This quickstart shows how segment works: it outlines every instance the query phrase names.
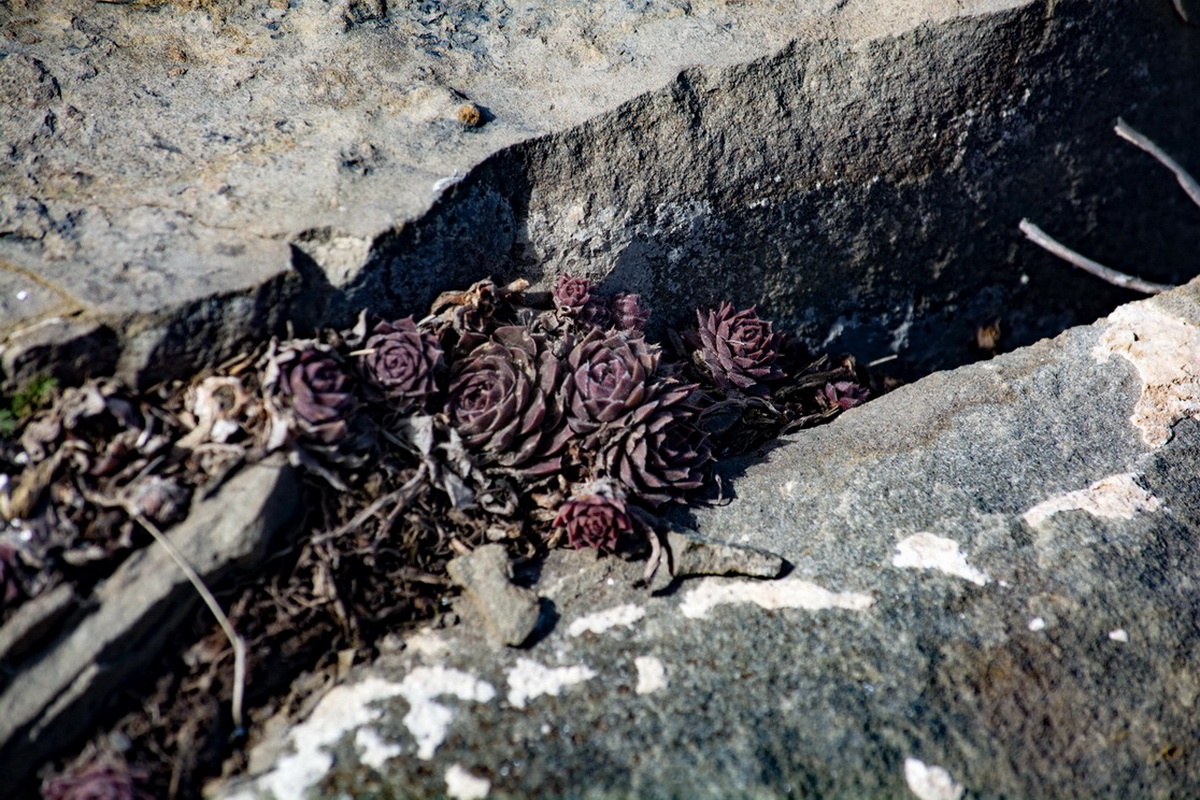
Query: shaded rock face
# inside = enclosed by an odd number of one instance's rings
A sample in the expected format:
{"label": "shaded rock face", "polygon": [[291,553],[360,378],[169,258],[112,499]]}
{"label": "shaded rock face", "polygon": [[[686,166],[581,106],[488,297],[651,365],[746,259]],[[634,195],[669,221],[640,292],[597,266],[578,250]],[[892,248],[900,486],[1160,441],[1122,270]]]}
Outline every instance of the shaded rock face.
{"label": "shaded rock face", "polygon": [[1014,225],[1022,215],[1076,237],[1117,264],[1133,251],[1162,270],[1146,277],[1177,281],[1190,266],[1195,221],[1168,179],[1144,180],[1148,157],[1116,142],[1108,128],[1122,114],[1189,165],[1200,85],[1195,36],[1165,4],[969,2],[949,11],[903,3],[788,4],[663,3],[646,6],[332,3],[99,4],[76,0],[26,0],[6,6],[0,85],[7,111],[0,197],[0,322],[8,343],[0,361],[11,380],[42,372],[112,371],[144,383],[226,357],[252,338],[293,323],[344,322],[363,305],[389,315],[423,308],[437,291],[491,274],[545,281],[567,269],[646,296],[664,324],[681,321],[696,306],[721,298],[760,309],[817,341],[854,348],[870,359],[897,350],[911,355],[914,369],[962,362],[974,327],[1001,317],[1015,344],[1094,316],[1119,298],[1020,243]]}
{"label": "shaded rock face", "polygon": [[1121,307],[1108,318],[998,359],[925,378],[728,469],[737,498],[679,520],[706,535],[780,553],[794,568],[777,581],[707,576],[658,595],[633,587],[641,566],[579,552],[553,552],[533,586],[557,622],[524,651],[497,647],[479,624],[414,634],[405,649],[363,669],[279,740],[260,743],[255,751],[289,754],[255,761],[259,774],[212,790],[214,798],[294,797],[307,786],[320,798],[372,788],[407,797],[1030,797],[1161,797],[1187,795],[1200,779],[1200,764],[1191,750],[1198,693],[1200,506],[1194,487],[1200,456],[1196,370],[1200,360],[1200,280],[1159,298]]}

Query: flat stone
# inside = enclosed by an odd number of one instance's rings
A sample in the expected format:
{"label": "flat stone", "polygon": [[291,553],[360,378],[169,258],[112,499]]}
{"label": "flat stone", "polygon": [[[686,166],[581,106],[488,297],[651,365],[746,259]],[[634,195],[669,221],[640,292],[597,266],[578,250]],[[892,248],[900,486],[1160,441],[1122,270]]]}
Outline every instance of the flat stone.
{"label": "flat stone", "polygon": [[523,644],[533,632],[540,618],[540,608],[538,596],[530,590],[512,583],[513,575],[506,548],[498,543],[480,546],[469,554],[457,556],[447,564],[447,571],[451,579],[464,589],[474,611],[479,614],[493,641],[514,647]]}
{"label": "flat stone", "polygon": [[[156,657],[163,641],[196,605],[199,596],[165,548],[156,543],[132,555],[77,608],[68,628],[41,649],[5,662],[12,671],[0,694],[0,768],[16,786],[46,759],[75,741],[104,707],[112,692]],[[273,456],[234,475],[216,495],[196,503],[187,519],[167,532],[167,536],[206,584],[211,586],[233,570],[248,570],[265,558],[269,541],[293,516],[297,477],[281,456]]]}
{"label": "flat stone", "polygon": [[[1105,319],[1013,353],[920,380],[741,462],[724,465],[734,501],[685,515],[700,534],[782,554],[794,568],[780,580],[705,577],[661,596],[636,588],[643,564],[560,550],[544,563],[536,590],[554,605],[558,622],[528,650],[495,650],[477,624],[415,634],[409,647],[354,670],[349,683],[369,695],[370,718],[321,716],[327,770],[302,776],[284,760],[259,765],[264,771],[211,791],[214,798],[261,798],[270,786],[326,787],[383,786],[399,797],[436,797],[467,789],[479,797],[579,796],[780,797],[1139,797],[1187,795],[1200,777],[1187,749],[1193,736],[1200,678],[1193,655],[1200,646],[1200,496],[1200,387],[1200,285],[1200,279],[1163,296],[1124,306]],[[284,751],[313,738],[301,722],[283,735]]]}
{"label": "flat stone", "polygon": [[[363,305],[383,314],[420,313],[437,293],[486,276],[545,281],[566,270],[645,295],[663,324],[685,321],[695,306],[722,300],[751,305],[817,342],[852,349],[869,359],[900,351],[919,369],[963,362],[976,327],[1001,318],[1010,343],[1026,342],[1095,316],[1124,295],[1075,273],[1021,240],[1014,224],[1023,216],[1116,262],[1160,265],[1145,278],[1178,282],[1193,270],[1194,213],[1167,175],[1147,180],[1148,157],[1112,137],[1111,122],[1122,114],[1193,170],[1200,75],[1192,30],[1170,8],[1132,4],[975,0],[959,3],[862,2],[785,4],[686,2],[600,6],[584,2],[436,6],[357,0],[257,0],[232,6],[20,0],[7,14],[0,86],[8,116],[0,184],[0,336],[9,337],[47,319],[68,318],[106,330],[118,351],[93,365],[141,386],[221,360],[284,326],[350,321]],[[9,382],[57,367],[16,351],[3,360]]]}

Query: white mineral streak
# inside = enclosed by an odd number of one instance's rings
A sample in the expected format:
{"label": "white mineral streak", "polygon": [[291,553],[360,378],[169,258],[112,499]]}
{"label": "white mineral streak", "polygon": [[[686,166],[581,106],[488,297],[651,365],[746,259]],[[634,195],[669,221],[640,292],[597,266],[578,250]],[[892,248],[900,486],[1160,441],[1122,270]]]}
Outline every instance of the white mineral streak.
{"label": "white mineral streak", "polygon": [[667,688],[667,678],[665,666],[658,658],[651,656],[640,656],[635,658],[635,665],[638,672],[638,678],[635,690],[637,694],[648,694]]}
{"label": "white mineral streak", "polygon": [[960,551],[958,542],[926,532],[920,532],[899,541],[892,559],[892,565],[899,568],[935,569],[949,575],[969,581],[981,586],[986,585],[990,579],[985,573],[969,565],[965,554]]}
{"label": "white mineral streak", "polygon": [[1110,640],[1122,643],[1127,643],[1129,640],[1129,635],[1127,631],[1121,628],[1117,628],[1109,632],[1108,636]]}
{"label": "white mineral streak", "polygon": [[1030,620],[1028,624],[1028,629],[1033,632],[1037,632],[1045,629],[1047,624],[1044,618],[1038,616]]}
{"label": "white mineral streak", "polygon": [[522,658],[518,660],[517,665],[508,671],[508,679],[509,687],[508,700],[515,708],[524,708],[527,701],[542,695],[557,696],[563,687],[586,681],[597,674],[585,665],[578,665],[562,667],[547,667],[531,660]]}
{"label": "white mineral streak", "polygon": [[1092,355],[1102,363],[1115,353],[1129,360],[1137,370],[1142,382],[1142,389],[1129,421],[1142,432],[1142,439],[1154,448],[1165,444],[1171,436],[1171,425],[1183,417],[1200,417],[1200,329],[1166,313],[1151,300],[1121,306],[1108,316],[1108,325]]}
{"label": "white mineral streak", "polygon": [[417,741],[417,758],[428,760],[432,758],[438,746],[443,742],[454,713],[452,709],[434,701],[439,696],[447,695],[474,702],[489,702],[495,695],[495,689],[489,684],[463,671],[438,665],[414,668],[402,681],[399,693],[408,701],[410,709],[403,719],[405,725]]}
{"label": "white mineral streak", "polygon": [[1051,498],[1029,509],[1022,517],[1032,527],[1038,527],[1056,513],[1069,510],[1082,510],[1096,517],[1129,519],[1139,512],[1153,512],[1160,509],[1161,503],[1154,495],[1136,484],[1134,473],[1124,473],[1103,478],[1086,488]]}
{"label": "white mineral streak", "polygon": [[401,754],[402,749],[399,745],[384,741],[373,728],[364,727],[358,729],[355,734],[355,745],[358,750],[361,763],[376,769],[381,769],[386,761]]}
{"label": "white mineral streak", "polygon": [[382,711],[371,706],[373,702],[390,698],[402,693],[403,685],[373,677],[354,684],[335,687],[322,698],[308,718],[294,728],[289,738],[293,752],[278,761],[276,767],[256,780],[252,786],[232,796],[229,800],[250,800],[255,797],[297,798],[306,796],[307,790],[323,777],[333,765],[333,757],[325,750],[350,730],[359,729],[377,719]]}
{"label": "white mineral streak", "polygon": [[917,758],[907,757],[904,762],[904,771],[905,779],[910,790],[920,800],[959,800],[964,794],[965,788],[953,779],[945,768],[938,766],[928,766]]}
{"label": "white mineral streak", "polygon": [[857,593],[836,593],[810,582],[796,578],[767,581],[739,580],[710,577],[705,579],[695,588],[686,593],[679,607],[684,617],[702,619],[716,606],[735,603],[754,603],[765,609],[794,608],[806,610],[841,609],[861,611],[868,608],[875,602],[871,596]]}
{"label": "white mineral streak", "polygon": [[625,604],[578,618],[571,623],[568,629],[568,634],[573,637],[577,637],[586,632],[590,632],[598,634],[617,626],[630,626],[645,616],[645,609],[633,604]]}
{"label": "white mineral streak", "polygon": [[459,764],[453,764],[446,770],[445,779],[447,790],[447,795],[455,800],[481,800],[489,794],[491,785],[488,779],[473,775]]}

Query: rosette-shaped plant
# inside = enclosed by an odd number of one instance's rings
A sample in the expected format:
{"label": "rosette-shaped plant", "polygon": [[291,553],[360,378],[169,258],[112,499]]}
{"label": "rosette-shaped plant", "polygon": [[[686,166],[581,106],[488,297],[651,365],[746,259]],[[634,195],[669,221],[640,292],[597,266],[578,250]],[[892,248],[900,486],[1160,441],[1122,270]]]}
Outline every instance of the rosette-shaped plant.
{"label": "rosette-shaped plant", "polygon": [[411,316],[394,322],[379,322],[366,341],[363,353],[360,357],[360,369],[367,385],[396,405],[398,411],[404,411],[424,403],[426,399],[437,391],[436,375],[443,366],[443,353],[434,334],[419,330]]}
{"label": "rosette-shaped plant", "polygon": [[566,531],[569,543],[578,550],[587,547],[610,552],[615,550],[620,538],[634,532],[634,523],[626,508],[625,494],[606,481],[596,480],[578,487],[560,508],[553,523],[555,528]]}
{"label": "rosette-shaped plant", "polygon": [[574,278],[564,272],[559,278],[552,292],[553,301],[556,307],[560,312],[573,315],[579,313],[589,302],[591,298],[591,285],[589,280],[585,278]]}
{"label": "rosette-shaped plant", "polygon": [[146,800],[152,796],[137,785],[148,777],[142,769],[132,769],[114,758],[106,758],[97,761],[73,773],[48,779],[41,785],[41,793],[44,800]]}
{"label": "rosette-shaped plant", "polygon": [[730,304],[725,303],[706,314],[698,311],[699,328],[695,336],[698,341],[698,354],[720,388],[735,386],[744,390],[759,391],[758,384],[763,381],[782,377],[782,371],[775,365],[781,337],[772,331],[771,323],[760,319],[752,308],[734,313]]}
{"label": "rosette-shaped plant", "polygon": [[499,465],[533,475],[545,474],[557,470],[561,462],[561,453],[570,434],[565,425],[558,395],[560,381],[558,361],[539,344],[523,326],[506,326],[496,330],[489,339],[484,339],[453,365],[448,393],[447,410],[453,425],[469,448],[483,453]]}
{"label": "rosette-shaped plant", "polygon": [[619,330],[634,332],[643,332],[650,317],[650,310],[643,305],[639,295],[621,292],[613,296],[610,302],[610,310],[612,325]]}
{"label": "rosette-shaped plant", "polygon": [[285,347],[272,361],[276,372],[264,380],[264,384],[272,384],[287,399],[300,432],[322,444],[331,445],[343,440],[349,431],[349,417],[357,405],[350,379],[334,349],[315,343],[308,343],[293,347]]}
{"label": "rosette-shaped plant", "polygon": [[832,383],[826,383],[822,393],[831,407],[839,407],[843,410],[847,410],[861,404],[869,398],[869,390],[855,381],[837,381]]}
{"label": "rosette-shaped plant", "polygon": [[563,387],[568,423],[574,432],[587,434],[606,424],[615,423],[626,417],[646,400],[649,381],[658,367],[659,354],[641,338],[616,331],[606,333],[593,329],[568,353],[566,361],[568,371]]}
{"label": "rosette-shaped plant", "polygon": [[630,418],[626,425],[610,439],[601,455],[601,468],[605,474],[624,485],[631,495],[653,507],[679,500],[688,492],[703,486],[704,469],[712,459],[708,437],[696,424],[697,410],[686,401],[694,387],[675,385],[659,386],[654,393]]}

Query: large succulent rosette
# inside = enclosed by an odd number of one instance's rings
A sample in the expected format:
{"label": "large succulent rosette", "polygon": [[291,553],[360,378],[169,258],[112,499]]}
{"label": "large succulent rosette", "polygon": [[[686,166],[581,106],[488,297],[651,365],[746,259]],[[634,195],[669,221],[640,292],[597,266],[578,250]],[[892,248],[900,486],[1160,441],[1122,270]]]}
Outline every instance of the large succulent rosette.
{"label": "large succulent rosette", "polygon": [[421,406],[429,397],[437,392],[437,376],[443,365],[443,353],[435,335],[418,329],[411,316],[394,322],[379,322],[366,341],[360,360],[360,370],[367,385],[391,402],[399,412]]}
{"label": "large succulent rosette", "polygon": [[698,347],[698,354],[719,388],[735,387],[757,393],[761,382],[782,377],[782,372],[775,364],[779,354],[780,335],[773,332],[771,323],[760,319],[752,308],[734,313],[730,304],[725,303],[707,313],[697,312],[699,327],[694,338]]}
{"label": "large succulent rosette", "polygon": [[523,326],[506,326],[498,329],[488,338],[479,337],[463,340],[472,349],[453,364],[446,408],[451,422],[468,447],[483,454],[496,464],[532,475],[540,475],[556,471],[561,463],[561,454],[569,437],[558,396],[560,380],[559,363]]}
{"label": "large succulent rosette", "polygon": [[704,482],[704,471],[712,457],[707,435],[696,424],[698,410],[687,401],[694,387],[675,384],[666,384],[655,387],[653,395],[632,415],[623,427],[613,432],[600,456],[600,468],[607,476],[621,484],[640,501],[656,507],[672,501],[681,501],[687,493],[702,486]]}
{"label": "large succulent rosette", "polygon": [[553,523],[555,528],[565,530],[569,543],[578,550],[587,547],[610,552],[615,550],[621,537],[633,533],[634,523],[626,508],[624,493],[614,487],[608,481],[598,480],[578,487],[560,508]]}
{"label": "large succulent rosette", "polygon": [[578,434],[588,434],[603,426],[619,423],[641,406],[647,398],[649,383],[658,366],[659,354],[641,338],[616,331],[605,333],[594,329],[573,347],[566,357],[567,374],[564,380],[563,393],[569,427]]}
{"label": "large succulent rosette", "polygon": [[352,389],[352,381],[336,351],[321,343],[301,341],[283,346],[271,359],[264,387],[286,399],[286,407],[290,409],[294,425],[303,436],[320,445],[333,446],[344,440],[350,432],[350,418],[358,404]]}

